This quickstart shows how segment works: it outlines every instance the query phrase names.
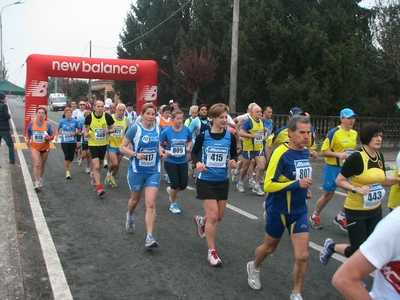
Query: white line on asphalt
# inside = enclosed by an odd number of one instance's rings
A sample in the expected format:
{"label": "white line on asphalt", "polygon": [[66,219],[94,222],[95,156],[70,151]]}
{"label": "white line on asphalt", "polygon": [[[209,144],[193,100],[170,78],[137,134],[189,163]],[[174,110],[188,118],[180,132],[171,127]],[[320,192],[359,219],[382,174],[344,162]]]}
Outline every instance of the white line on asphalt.
{"label": "white line on asphalt", "polygon": [[254,215],[249,213],[241,209],[229,204],[227,204],[227,208],[228,208],[251,219],[254,219],[255,220],[259,218]]}
{"label": "white line on asphalt", "polygon": [[[18,149],[17,151],[24,180],[31,209],[37,232],[40,242],[49,277],[53,292],[54,300],[66,300],[73,299],[57,252],[48,227],[38,198],[36,192],[35,193],[29,170],[21,149]],[[11,123],[15,137],[15,142],[20,143],[17,133],[15,125],[11,118]]]}

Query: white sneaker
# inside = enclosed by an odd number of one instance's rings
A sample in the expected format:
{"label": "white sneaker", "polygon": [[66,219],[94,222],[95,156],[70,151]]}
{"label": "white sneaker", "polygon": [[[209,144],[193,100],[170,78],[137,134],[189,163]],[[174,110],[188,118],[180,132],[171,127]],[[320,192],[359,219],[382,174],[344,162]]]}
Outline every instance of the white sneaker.
{"label": "white sneaker", "polygon": [[85,171],[86,174],[90,174],[91,172],[90,168],[86,168]]}
{"label": "white sneaker", "polygon": [[78,162],[78,166],[81,167],[83,163],[84,160],[81,158],[79,158]]}
{"label": "white sneaker", "polygon": [[35,191],[39,191],[40,190],[39,183],[40,182],[35,182],[34,185],[34,189]]}
{"label": "white sneaker", "polygon": [[296,293],[292,292],[290,298],[290,300],[302,300],[302,297],[300,293]]}
{"label": "white sneaker", "polygon": [[248,282],[249,285],[252,289],[259,290],[261,287],[259,276],[259,270],[258,272],[254,270],[254,263],[255,262],[251,261],[247,263]]}
{"label": "white sneaker", "polygon": [[43,180],[41,177],[39,180],[39,188],[41,189],[43,186]]}
{"label": "white sneaker", "polygon": [[237,169],[235,168],[231,170],[231,179],[233,183],[237,183],[237,175],[239,174],[236,174]]}
{"label": "white sneaker", "polygon": [[180,214],[181,212],[177,203],[171,203],[170,206],[170,211],[175,214]]}
{"label": "white sneaker", "polygon": [[93,177],[93,172],[91,172],[90,175],[91,180],[91,184],[92,186],[96,186],[96,184]]}
{"label": "white sneaker", "polygon": [[214,249],[208,254],[207,260],[210,264],[211,266],[215,267],[221,265],[222,262],[217,253]]}
{"label": "white sneaker", "polygon": [[197,231],[197,235],[201,238],[205,238],[206,234],[205,233],[205,225],[201,225],[200,222],[201,219],[202,221],[202,217],[198,215],[195,215],[194,217],[194,221],[196,225]]}
{"label": "white sneaker", "polygon": [[243,193],[245,192],[243,182],[239,182],[236,184],[236,188],[238,192]]}
{"label": "white sneaker", "polygon": [[249,178],[249,188],[253,189],[254,188],[256,184],[255,185],[255,180],[253,178]]}
{"label": "white sneaker", "polygon": [[252,192],[256,193],[259,196],[263,196],[264,194],[264,192],[259,184],[255,184],[252,190]]}

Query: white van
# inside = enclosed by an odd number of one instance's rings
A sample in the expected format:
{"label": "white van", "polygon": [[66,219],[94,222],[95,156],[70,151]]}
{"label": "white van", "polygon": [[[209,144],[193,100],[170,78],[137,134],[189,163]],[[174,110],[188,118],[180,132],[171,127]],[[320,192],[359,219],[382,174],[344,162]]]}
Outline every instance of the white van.
{"label": "white van", "polygon": [[64,110],[67,105],[67,99],[65,95],[61,93],[51,93],[49,96],[48,102],[48,106],[50,111],[64,111]]}

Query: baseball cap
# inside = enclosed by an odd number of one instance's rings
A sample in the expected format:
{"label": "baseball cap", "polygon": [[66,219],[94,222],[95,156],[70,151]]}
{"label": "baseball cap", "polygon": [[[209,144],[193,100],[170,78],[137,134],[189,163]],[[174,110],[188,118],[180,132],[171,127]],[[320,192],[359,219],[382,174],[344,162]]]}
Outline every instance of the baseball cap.
{"label": "baseball cap", "polygon": [[133,107],[133,104],[130,102],[129,101],[126,105],[126,107],[130,107],[129,106]]}
{"label": "baseball cap", "polygon": [[173,104],[174,102],[174,100],[172,98],[170,101],[169,99],[169,104]]}
{"label": "baseball cap", "polygon": [[109,104],[105,104],[105,108],[109,108]]}
{"label": "baseball cap", "polygon": [[292,107],[289,113],[289,116],[301,115],[305,116],[305,114],[301,108],[297,107],[293,107],[293,109]]}
{"label": "baseball cap", "polygon": [[4,100],[5,98],[6,100],[6,96],[7,97],[5,93],[1,92],[0,93],[0,101]]}
{"label": "baseball cap", "polygon": [[345,109],[341,110],[340,114],[340,118],[350,118],[354,116],[355,117],[357,117],[357,113],[356,115],[353,110],[349,108],[343,108]]}

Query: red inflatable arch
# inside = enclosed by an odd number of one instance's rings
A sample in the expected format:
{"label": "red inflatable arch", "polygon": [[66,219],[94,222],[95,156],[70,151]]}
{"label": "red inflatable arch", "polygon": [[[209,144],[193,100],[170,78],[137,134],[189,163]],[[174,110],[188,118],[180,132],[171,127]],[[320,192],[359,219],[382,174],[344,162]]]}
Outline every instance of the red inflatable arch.
{"label": "red inflatable arch", "polygon": [[137,112],[140,112],[142,107],[148,100],[157,106],[157,82],[158,66],[155,61],[145,60],[110,59],[46,55],[32,54],[26,59],[27,65],[26,96],[25,109],[25,131],[31,120],[36,114],[36,107],[48,104],[48,77],[77,78],[136,81],[136,96]]}

